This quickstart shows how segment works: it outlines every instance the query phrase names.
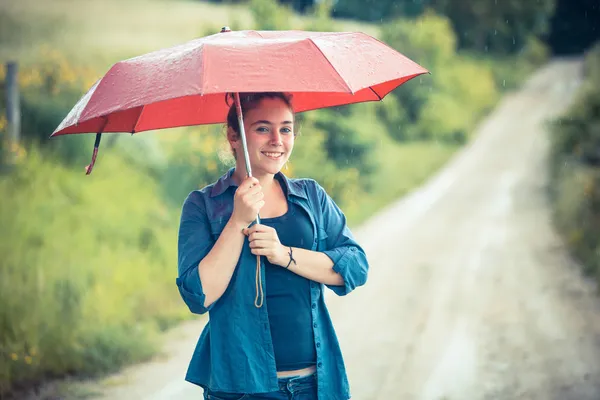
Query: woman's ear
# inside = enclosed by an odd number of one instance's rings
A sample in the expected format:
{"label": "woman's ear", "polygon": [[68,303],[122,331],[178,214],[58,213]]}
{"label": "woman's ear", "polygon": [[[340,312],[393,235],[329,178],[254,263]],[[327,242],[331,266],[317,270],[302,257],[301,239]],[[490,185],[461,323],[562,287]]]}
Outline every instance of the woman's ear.
{"label": "woman's ear", "polygon": [[232,148],[236,148],[237,147],[239,142],[240,142],[240,137],[238,133],[233,130],[233,128],[229,127],[227,129],[227,139],[229,142]]}

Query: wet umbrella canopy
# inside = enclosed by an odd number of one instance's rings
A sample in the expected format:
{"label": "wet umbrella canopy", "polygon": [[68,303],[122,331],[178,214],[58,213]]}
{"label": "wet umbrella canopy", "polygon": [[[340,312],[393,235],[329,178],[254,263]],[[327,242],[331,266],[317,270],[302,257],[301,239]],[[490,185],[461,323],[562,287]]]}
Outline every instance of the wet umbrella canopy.
{"label": "wet umbrella canopy", "polygon": [[[370,101],[378,101],[403,83],[428,71],[395,50],[371,36],[358,32],[254,31],[231,31],[226,27],[219,33],[116,63],[79,101],[51,136],[86,133],[97,133],[91,164],[87,168],[87,174],[91,173],[103,132],[124,132],[133,134],[144,131],[185,126],[225,122],[229,106],[226,97],[233,94],[237,110],[247,172],[251,176],[239,98],[239,92],[285,92],[293,95],[294,112],[299,112],[340,105]],[[257,260],[257,283],[259,278]]]}

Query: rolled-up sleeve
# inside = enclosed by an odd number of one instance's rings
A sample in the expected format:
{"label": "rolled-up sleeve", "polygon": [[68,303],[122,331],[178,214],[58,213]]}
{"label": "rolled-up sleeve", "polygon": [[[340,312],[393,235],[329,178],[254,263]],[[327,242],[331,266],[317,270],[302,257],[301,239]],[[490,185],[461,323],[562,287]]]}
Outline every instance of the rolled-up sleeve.
{"label": "rolled-up sleeve", "polygon": [[175,281],[182,298],[192,313],[203,314],[210,310],[212,304],[208,307],[204,307],[205,297],[198,271],[199,262],[208,254],[214,244],[211,236],[209,223],[200,193],[192,192],[186,199],[182,208],[178,238],[178,276]]}
{"label": "rolled-up sleeve", "polygon": [[338,295],[342,296],[348,294],[356,288],[365,284],[367,280],[369,266],[366,254],[362,248],[356,241],[353,235],[347,225],[345,215],[325,191],[325,190],[316,183],[320,202],[323,215],[324,227],[326,235],[326,250],[322,251],[334,262],[333,270],[342,276],[344,282],[343,286],[326,285]]}

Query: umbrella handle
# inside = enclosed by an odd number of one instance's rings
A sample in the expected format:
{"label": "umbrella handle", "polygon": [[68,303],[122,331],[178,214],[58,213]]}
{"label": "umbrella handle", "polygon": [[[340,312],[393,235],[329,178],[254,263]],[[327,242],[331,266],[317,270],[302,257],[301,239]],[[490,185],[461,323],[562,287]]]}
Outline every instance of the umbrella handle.
{"label": "umbrella handle", "polygon": [[[240,132],[247,175],[248,177],[252,176],[251,166],[250,163],[245,130],[243,120],[243,116],[239,94],[237,91],[234,95],[238,120],[238,124]],[[255,307],[260,308],[262,307],[264,300],[264,295],[262,285],[261,264],[260,255],[256,255],[256,275],[255,279],[256,283],[256,290]],[[260,224],[260,218],[257,214],[256,223]]]}

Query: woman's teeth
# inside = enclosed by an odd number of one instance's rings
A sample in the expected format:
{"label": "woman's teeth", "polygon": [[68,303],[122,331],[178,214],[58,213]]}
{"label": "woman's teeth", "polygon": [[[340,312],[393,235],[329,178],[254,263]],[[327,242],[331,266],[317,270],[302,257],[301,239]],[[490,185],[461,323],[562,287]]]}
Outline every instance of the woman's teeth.
{"label": "woman's teeth", "polygon": [[266,155],[268,157],[273,159],[277,159],[281,157],[283,154],[284,153],[276,152],[263,152],[262,154]]}

